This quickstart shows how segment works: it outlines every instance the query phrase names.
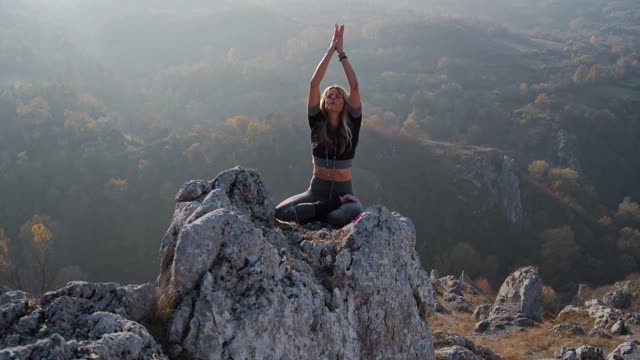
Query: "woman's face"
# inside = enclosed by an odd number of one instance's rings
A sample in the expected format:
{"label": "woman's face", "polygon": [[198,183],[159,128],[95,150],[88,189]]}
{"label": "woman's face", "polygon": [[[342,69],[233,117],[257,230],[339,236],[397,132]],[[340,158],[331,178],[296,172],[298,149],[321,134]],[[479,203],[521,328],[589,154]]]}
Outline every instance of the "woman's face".
{"label": "woman's face", "polygon": [[345,101],[341,94],[339,90],[335,88],[331,88],[326,94],[325,101],[325,110],[329,112],[340,112],[343,110]]}

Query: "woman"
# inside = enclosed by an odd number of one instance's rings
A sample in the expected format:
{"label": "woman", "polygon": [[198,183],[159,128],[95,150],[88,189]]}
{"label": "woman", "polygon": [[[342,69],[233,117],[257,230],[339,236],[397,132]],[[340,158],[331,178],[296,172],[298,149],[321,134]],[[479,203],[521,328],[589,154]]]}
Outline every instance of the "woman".
{"label": "woman", "polygon": [[[351,178],[351,165],[358,142],[361,119],[361,104],[358,83],[354,72],[343,49],[343,38],[344,26],[335,25],[333,38],[329,49],[317,67],[310,83],[308,106],[308,117],[311,134],[314,170],[309,189],[305,192],[286,199],[276,207],[276,218],[283,221],[294,221],[300,224],[313,220],[324,220],[337,227],[343,226],[356,218],[363,210],[362,205],[353,193]],[[320,85],[332,56],[334,52],[338,54],[338,58],[345,72],[350,88],[349,94],[338,85],[329,86],[320,96]]]}

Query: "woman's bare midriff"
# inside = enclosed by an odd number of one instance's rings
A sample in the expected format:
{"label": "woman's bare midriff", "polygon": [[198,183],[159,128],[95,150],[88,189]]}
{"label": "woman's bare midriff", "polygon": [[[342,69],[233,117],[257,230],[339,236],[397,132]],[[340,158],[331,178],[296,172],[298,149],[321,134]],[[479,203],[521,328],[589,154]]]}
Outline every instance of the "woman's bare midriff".
{"label": "woman's bare midriff", "polygon": [[313,175],[318,178],[325,180],[332,181],[332,180],[340,182],[349,181],[352,179],[351,174],[351,168],[341,169],[334,169],[326,168],[314,165]]}

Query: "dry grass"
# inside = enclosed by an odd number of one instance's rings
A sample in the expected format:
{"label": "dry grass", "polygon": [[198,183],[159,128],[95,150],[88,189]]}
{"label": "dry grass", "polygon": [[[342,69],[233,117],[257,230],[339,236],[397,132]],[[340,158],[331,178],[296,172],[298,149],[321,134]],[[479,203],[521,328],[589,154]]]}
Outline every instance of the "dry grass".
{"label": "dry grass", "polygon": [[564,334],[560,335],[548,331],[557,323],[545,323],[541,325],[533,328],[517,330],[511,332],[499,334],[485,335],[481,337],[470,337],[478,345],[486,346],[507,359],[526,359],[553,358],[554,353],[559,349],[563,347],[578,347],[584,345],[590,345],[602,348],[606,354],[614,349],[620,343],[620,339],[613,338],[609,339],[605,338],[588,336],[579,336]]}
{"label": "dry grass", "polygon": [[465,314],[453,312],[450,314],[446,314],[436,313],[428,319],[430,328],[433,333],[440,331],[445,334],[450,334],[463,335],[469,334],[473,331],[475,324],[474,320],[470,314]]}
{"label": "dry grass", "polygon": [[[473,329],[478,321],[473,318],[472,314],[453,311],[449,314],[435,313],[429,320],[429,325],[433,333],[440,331],[442,336],[455,334],[466,337],[477,345],[487,347],[499,354],[506,360],[517,360],[549,358],[553,358],[556,351],[564,347],[579,347],[585,345],[589,345],[602,348],[606,355],[621,343],[623,339],[617,337],[607,338],[591,336],[575,335],[568,332],[554,333],[549,330],[558,324],[571,323],[582,326],[587,333],[594,327],[594,321],[586,311],[565,313],[560,319],[556,319],[551,313],[545,316],[545,322],[531,328],[521,328],[514,326],[502,332],[494,333],[474,334]],[[489,296],[483,293],[474,295],[465,289],[464,296],[475,305],[494,302],[494,295]],[[604,286],[588,292],[588,299],[599,298],[611,290],[613,286]],[[438,300],[447,307],[441,296],[437,296]]]}
{"label": "dry grass", "polygon": [[[597,337],[572,335],[567,333],[556,334],[549,331],[552,327],[562,323],[574,323],[583,327],[588,332],[593,325],[593,320],[584,313],[574,313],[566,315],[560,320],[551,319],[532,328],[519,328],[514,326],[509,330],[503,332],[478,335],[474,334],[473,330],[478,320],[473,319],[471,314],[453,312],[449,314],[436,313],[428,320],[432,332],[440,331],[445,335],[454,334],[467,337],[478,345],[487,347],[499,354],[507,360],[518,360],[548,358],[553,358],[554,353],[563,347],[578,347],[584,345],[590,345],[602,348],[607,354],[620,344],[620,339],[613,338],[609,339]],[[475,304],[487,302],[487,296],[481,295],[472,300]]]}

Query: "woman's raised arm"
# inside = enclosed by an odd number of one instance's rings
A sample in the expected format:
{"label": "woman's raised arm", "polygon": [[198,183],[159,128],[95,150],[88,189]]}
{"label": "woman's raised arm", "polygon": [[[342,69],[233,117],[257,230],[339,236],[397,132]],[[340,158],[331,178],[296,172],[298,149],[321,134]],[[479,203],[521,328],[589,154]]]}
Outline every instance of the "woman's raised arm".
{"label": "woman's raised arm", "polygon": [[332,39],[330,48],[329,48],[319,64],[316,69],[310,82],[310,86],[308,103],[309,107],[319,105],[320,101],[320,84],[326,72],[329,63],[333,54],[336,50],[336,45],[338,41],[338,36],[339,30],[338,25],[335,25],[334,34]]}
{"label": "woman's raised arm", "polygon": [[336,50],[338,53],[350,87],[348,103],[352,109],[358,109],[361,107],[361,103],[359,91],[359,87],[356,75],[354,70],[348,60],[343,48],[343,44],[344,24],[338,28],[338,40],[336,44]]}

